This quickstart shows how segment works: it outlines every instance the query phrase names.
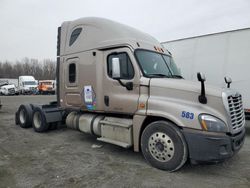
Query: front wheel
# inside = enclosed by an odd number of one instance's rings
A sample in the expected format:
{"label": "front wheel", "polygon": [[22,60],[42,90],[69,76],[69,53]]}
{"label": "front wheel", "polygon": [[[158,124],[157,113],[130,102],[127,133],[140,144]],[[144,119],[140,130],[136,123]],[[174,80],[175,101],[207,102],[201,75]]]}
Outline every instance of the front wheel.
{"label": "front wheel", "polygon": [[183,136],[179,130],[173,123],[166,121],[157,121],[148,125],[144,130],[141,137],[141,149],[144,156],[147,161],[154,167],[164,170],[171,171],[175,171],[182,167],[185,163],[188,155],[186,142]]}

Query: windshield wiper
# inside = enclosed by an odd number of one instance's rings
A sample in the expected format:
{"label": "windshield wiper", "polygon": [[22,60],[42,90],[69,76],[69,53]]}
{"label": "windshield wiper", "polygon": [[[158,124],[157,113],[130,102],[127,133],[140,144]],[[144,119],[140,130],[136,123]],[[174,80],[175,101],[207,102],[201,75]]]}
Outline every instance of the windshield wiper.
{"label": "windshield wiper", "polygon": [[156,73],[151,73],[153,74],[148,74],[148,76],[152,77],[156,76],[157,77],[161,77],[170,78],[170,76],[164,74]]}
{"label": "windshield wiper", "polygon": [[184,79],[182,76],[178,75],[172,75],[173,78],[177,78]]}

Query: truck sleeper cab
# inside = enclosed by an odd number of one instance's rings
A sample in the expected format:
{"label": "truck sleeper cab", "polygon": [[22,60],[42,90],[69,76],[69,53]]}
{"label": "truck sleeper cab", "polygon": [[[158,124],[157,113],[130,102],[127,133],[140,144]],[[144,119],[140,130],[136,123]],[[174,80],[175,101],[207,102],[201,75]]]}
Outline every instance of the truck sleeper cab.
{"label": "truck sleeper cab", "polygon": [[219,88],[204,84],[205,78],[199,73],[200,83],[184,80],[177,68],[170,53],[154,38],[144,33],[125,25],[101,18],[84,18],[73,21],[64,22],[58,29],[57,60],[57,105],[21,105],[16,114],[16,123],[23,127],[33,127],[36,132],[44,132],[53,124],[65,121],[67,127],[94,135],[101,141],[114,144],[126,148],[133,147],[134,151],[142,151],[145,158],[152,166],[163,170],[174,171],[182,167],[189,157],[192,161],[220,161],[230,157],[242,147],[245,135],[245,118],[242,106],[241,95],[235,91],[225,88]]}

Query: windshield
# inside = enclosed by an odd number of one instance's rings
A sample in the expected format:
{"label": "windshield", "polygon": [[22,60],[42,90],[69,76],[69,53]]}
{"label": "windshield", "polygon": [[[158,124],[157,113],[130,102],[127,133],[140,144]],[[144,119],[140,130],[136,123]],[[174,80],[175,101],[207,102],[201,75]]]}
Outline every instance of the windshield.
{"label": "windshield", "polygon": [[140,65],[145,76],[150,77],[163,77],[178,78],[182,78],[182,77],[178,69],[171,56],[170,56],[163,54],[157,53],[152,51],[142,50],[137,50],[135,53],[135,54]]}
{"label": "windshield", "polygon": [[37,85],[35,81],[24,81],[23,84],[26,85]]}

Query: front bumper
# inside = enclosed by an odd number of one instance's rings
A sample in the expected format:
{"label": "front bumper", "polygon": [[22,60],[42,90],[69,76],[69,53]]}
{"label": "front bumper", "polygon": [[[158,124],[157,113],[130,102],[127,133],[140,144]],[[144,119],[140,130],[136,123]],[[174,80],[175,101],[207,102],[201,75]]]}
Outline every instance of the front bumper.
{"label": "front bumper", "polygon": [[188,129],[187,128],[182,130],[182,131],[187,143],[189,152],[189,156],[191,160],[198,161],[215,162],[222,161],[233,156],[237,151],[239,151],[242,146],[244,142],[245,136],[245,128],[241,130],[238,134],[230,136],[224,133],[215,133],[202,131],[198,130]]}
{"label": "front bumper", "polygon": [[24,93],[27,94],[37,94],[38,90],[34,89],[30,90],[24,90]]}

